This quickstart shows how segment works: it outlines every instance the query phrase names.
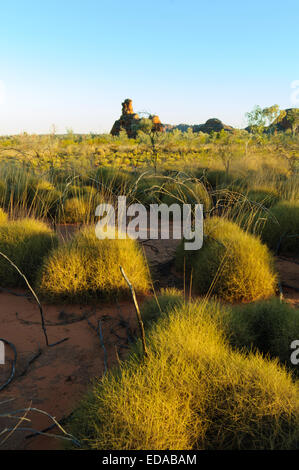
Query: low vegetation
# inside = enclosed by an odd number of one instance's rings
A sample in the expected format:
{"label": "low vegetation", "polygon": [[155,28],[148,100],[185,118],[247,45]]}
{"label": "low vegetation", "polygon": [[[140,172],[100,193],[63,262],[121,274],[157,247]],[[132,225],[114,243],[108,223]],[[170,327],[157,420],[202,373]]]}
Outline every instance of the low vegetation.
{"label": "low vegetation", "polygon": [[252,188],[248,191],[247,196],[249,200],[257,203],[267,208],[269,208],[279,201],[279,197],[278,193],[274,189],[263,187],[258,187],[256,188]]}
{"label": "low vegetation", "polygon": [[119,265],[123,266],[137,293],[144,294],[149,290],[149,276],[147,266],[141,250],[135,240],[129,239],[106,239],[100,240],[96,237],[94,228],[90,227],[77,232],[75,236],[68,241],[59,245],[56,249],[51,252],[44,263],[38,278],[37,289],[45,300],[52,302],[62,301],[72,303],[79,303],[94,302],[99,299],[110,299],[129,295],[127,285],[120,272]]}
{"label": "low vegetation", "polygon": [[83,199],[79,199],[78,197],[71,197],[73,198],[66,199],[65,203],[62,205],[60,217],[60,221],[66,223],[82,223],[87,222],[90,214],[88,202]]}
{"label": "low vegetation", "polygon": [[[35,288],[42,302],[91,303],[131,296],[118,267],[122,265],[138,295],[148,294],[152,285],[147,265],[138,242],[130,239],[98,240],[94,229],[96,205],[103,202],[116,206],[118,196],[126,196],[128,203],[141,202],[147,207],[154,203],[204,203],[204,247],[196,252],[184,251],[181,243],[176,254],[177,281],[188,286],[188,293],[168,287],[140,304],[145,327],[148,358],[143,357],[139,340],[127,359],[95,381],[92,389],[72,415],[70,430],[87,449],[296,449],[299,445],[299,406],[297,370],[289,364],[290,342],[298,337],[298,311],[272,297],[277,293],[277,276],[273,266],[276,251],[294,257],[298,251],[299,143],[298,133],[271,128],[265,129],[264,120],[279,111],[275,108],[256,109],[249,115],[251,132],[236,129],[209,133],[175,130],[153,136],[140,129],[135,138],[129,138],[123,130],[119,136],[103,135],[77,135],[70,131],[65,135],[21,135],[0,137],[0,250],[18,266]],[[24,279],[0,256],[0,287],[24,286]],[[201,301],[192,300],[192,294],[205,296]],[[210,296],[226,301],[223,305]],[[61,227],[72,223],[75,227]]]}
{"label": "low vegetation", "polygon": [[147,337],[149,357],[143,360],[135,351],[119,369],[111,371],[94,385],[88,396],[84,399],[72,417],[71,432],[80,438],[85,448],[119,450],[212,449],[296,449],[299,439],[299,407],[298,384],[294,383],[290,375],[275,362],[253,353],[246,355],[231,349],[218,324],[223,314],[220,306],[214,302],[210,304],[197,302],[177,308],[162,319],[150,330]]}
{"label": "low vegetation", "polygon": [[6,222],[7,220],[7,214],[3,211],[4,210],[0,208],[0,223]]}
{"label": "low vegetation", "polygon": [[299,201],[294,202],[282,201],[277,204],[272,208],[262,229],[261,234],[263,240],[272,250],[283,253],[299,253]]}
{"label": "low vegetation", "polygon": [[299,338],[299,311],[284,302],[281,303],[279,299],[270,299],[272,300],[258,302],[247,305],[239,306],[230,309],[226,319],[227,323],[226,328],[228,334],[233,345],[249,350],[256,349],[265,355],[269,355],[273,358],[277,358],[295,372],[298,368],[291,364],[290,359],[291,350],[290,346],[293,340]]}
{"label": "low vegetation", "polygon": [[144,323],[147,327],[152,325],[152,323],[156,321],[163,316],[168,314],[175,307],[183,305],[184,301],[184,297],[183,292],[175,288],[166,288],[161,290],[159,294],[152,298],[146,299],[142,306],[142,318]]}
{"label": "low vegetation", "polygon": [[[36,278],[37,272],[43,261],[51,249],[57,245],[57,238],[53,231],[43,222],[32,219],[22,219],[14,221],[8,221],[0,223],[0,251],[6,255],[22,272],[26,276],[30,282],[34,282]],[[0,286],[24,286],[24,280],[16,270],[9,263],[6,259],[0,256]]]}
{"label": "low vegetation", "polygon": [[243,301],[247,302],[269,297],[275,294],[277,281],[273,266],[272,256],[266,246],[261,243],[255,236],[245,232],[236,224],[219,217],[213,217],[206,220],[204,224],[204,233],[205,237],[203,247],[196,252],[185,252],[182,242],[177,251],[177,267],[182,271],[186,266],[186,273],[192,277],[192,285],[195,292],[201,294],[212,294],[230,302]]}

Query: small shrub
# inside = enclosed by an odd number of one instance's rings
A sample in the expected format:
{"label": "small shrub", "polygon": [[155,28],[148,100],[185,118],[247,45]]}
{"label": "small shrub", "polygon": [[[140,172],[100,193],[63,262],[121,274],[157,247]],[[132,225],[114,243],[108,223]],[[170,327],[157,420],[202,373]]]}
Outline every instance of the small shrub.
{"label": "small shrub", "polygon": [[214,302],[209,304],[199,302],[180,307],[159,321],[148,333],[147,337],[149,357],[142,361],[137,350],[122,365],[121,369],[114,369],[94,384],[93,388],[72,416],[70,430],[83,444],[86,448],[110,450],[169,450],[280,449],[296,449],[299,441],[299,407],[298,384],[293,382],[291,376],[275,362],[252,353],[247,356],[232,350],[227,343],[215,318],[222,318],[222,308]]}
{"label": "small shrub", "polygon": [[[57,243],[57,239],[55,235],[48,226],[41,222],[33,219],[24,219],[15,221],[5,222],[0,225],[0,251],[10,258],[26,276],[30,282],[34,282],[36,278],[38,270],[42,263],[43,259],[48,253]],[[24,286],[24,280],[10,264],[8,261],[0,257],[0,286]]]}
{"label": "small shrub", "polygon": [[110,299],[116,296],[125,296],[130,295],[127,285],[120,272],[119,265],[122,265],[137,293],[144,294],[149,289],[148,271],[142,253],[136,241],[131,239],[106,239],[100,240],[96,237],[94,228],[89,227],[77,233],[74,237],[51,253],[45,262],[40,274],[37,285],[40,292],[45,299],[52,302],[61,301],[67,301],[71,303],[80,302],[93,302],[99,299]]}
{"label": "small shrub", "polygon": [[183,241],[177,251],[176,264],[178,269],[182,271],[184,266],[184,257],[186,261],[186,269],[192,272],[193,280],[192,284],[195,292],[202,294],[213,293],[227,301],[252,301],[268,297],[275,294],[276,284],[276,275],[274,271],[272,257],[266,246],[261,243],[259,239],[252,235],[243,231],[238,225],[223,218],[213,217],[205,220],[204,225],[205,238],[201,249],[194,252],[184,250]]}
{"label": "small shrub", "polygon": [[299,201],[293,202],[285,201],[281,201],[273,207],[270,212],[270,215],[265,223],[261,233],[262,240],[273,250],[279,249],[282,252],[298,253],[299,249]]}
{"label": "small shrub", "polygon": [[168,288],[166,289],[161,289],[161,292],[157,296],[157,298],[154,297],[146,300],[142,306],[141,312],[143,321],[145,326],[149,326],[154,322],[158,320],[162,315],[166,314],[174,308],[174,307],[182,305],[184,301],[183,293],[177,289],[173,288]]}
{"label": "small shrub", "polygon": [[[249,350],[256,347],[263,354],[279,358],[281,362],[292,368],[290,360],[291,351],[290,346],[291,342],[295,339],[299,339],[299,310],[295,309],[286,303],[280,303],[279,299],[272,299],[267,301],[263,301],[243,306],[237,306],[231,309],[227,318],[227,330],[233,344],[240,348],[245,347]],[[293,370],[296,371],[298,367],[293,366]]]}

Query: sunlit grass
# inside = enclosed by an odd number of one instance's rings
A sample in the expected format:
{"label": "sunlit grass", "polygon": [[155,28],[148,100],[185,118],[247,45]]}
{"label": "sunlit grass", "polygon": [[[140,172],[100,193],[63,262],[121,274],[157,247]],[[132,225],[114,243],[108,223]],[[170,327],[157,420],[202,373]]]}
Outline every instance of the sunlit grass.
{"label": "sunlit grass", "polygon": [[1,207],[0,210],[0,224],[7,221],[7,215]]}
{"label": "sunlit grass", "polygon": [[299,311],[288,304],[277,299],[266,300],[246,305],[235,306],[227,311],[227,315],[225,316],[226,330],[232,344],[240,348],[247,348],[247,350],[256,349],[265,355],[279,358],[280,361],[295,372],[297,372],[299,368],[291,363],[290,356],[292,351],[290,347],[291,343],[295,339],[299,338]]}
{"label": "sunlit grass", "polygon": [[119,450],[216,449],[296,449],[299,437],[299,405],[298,386],[287,373],[274,362],[255,354],[247,355],[231,350],[220,328],[222,314],[221,307],[214,303],[196,303],[180,307],[158,322],[147,335],[149,358],[142,360],[139,355],[134,354],[118,369],[113,370],[100,380],[95,382],[92,390],[73,414],[70,431],[78,437],[86,448]]}
{"label": "sunlit grass", "polygon": [[136,241],[131,239],[107,239],[99,240],[96,236],[94,227],[89,227],[79,232],[70,240],[59,245],[57,249],[51,252],[44,264],[38,279],[37,288],[44,299],[52,302],[63,301],[72,303],[77,302],[94,302],[98,299],[113,299],[130,295],[125,281],[121,275],[119,266],[122,265],[137,293],[144,294],[148,291],[149,287],[148,271],[144,257]]}
{"label": "sunlit grass", "polygon": [[[8,221],[0,223],[0,251],[13,261],[28,279],[30,282],[34,282],[36,278],[37,272],[42,263],[43,259],[48,253],[57,243],[57,238],[53,231],[43,222],[32,219],[22,219],[14,221]],[[24,286],[24,281],[14,268],[10,266],[9,262],[1,257],[0,260],[0,286]]]}
{"label": "sunlit grass", "polygon": [[261,235],[264,242],[274,251],[299,253],[299,200],[291,202],[287,201],[281,201],[273,207],[271,209],[270,214],[262,228]]}
{"label": "sunlit grass", "polygon": [[232,302],[241,301],[247,302],[269,297],[275,294],[277,280],[273,265],[273,259],[267,247],[255,236],[245,232],[236,224],[220,217],[212,217],[204,221],[204,240],[203,247],[196,252],[189,252],[184,250],[184,243],[182,242],[177,251],[177,268],[183,271],[185,265],[188,276],[192,275],[192,285],[195,292],[202,294],[208,294],[217,295],[224,300]]}

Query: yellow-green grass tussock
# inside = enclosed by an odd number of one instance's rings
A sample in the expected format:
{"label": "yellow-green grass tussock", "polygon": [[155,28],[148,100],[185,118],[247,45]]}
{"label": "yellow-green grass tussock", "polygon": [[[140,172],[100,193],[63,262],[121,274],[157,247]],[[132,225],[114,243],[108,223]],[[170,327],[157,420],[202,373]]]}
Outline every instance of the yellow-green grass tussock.
{"label": "yellow-green grass tussock", "polygon": [[287,201],[281,201],[273,207],[271,209],[267,220],[262,229],[261,234],[263,240],[271,249],[275,251],[295,253],[299,253],[299,201],[295,201],[291,202]]}
{"label": "yellow-green grass tussock", "polygon": [[39,291],[44,299],[52,302],[65,301],[72,303],[79,302],[93,302],[99,299],[111,299],[117,296],[125,296],[130,295],[128,287],[121,274],[119,267],[121,264],[137,293],[144,294],[149,288],[149,280],[148,269],[143,254],[136,241],[128,238],[124,239],[97,239],[94,227],[88,227],[79,232],[71,239],[52,252],[46,260],[41,271],[37,285]]}
{"label": "yellow-green grass tussock", "polygon": [[142,319],[146,327],[151,326],[153,322],[157,321],[161,317],[168,314],[174,307],[182,305],[184,302],[184,297],[183,292],[175,288],[163,288],[156,296],[146,299],[142,306],[141,315],[142,313]]}
{"label": "yellow-green grass tussock", "polygon": [[0,210],[0,223],[6,222],[7,220],[7,214],[5,212],[1,207]]}
{"label": "yellow-green grass tussock", "polygon": [[[53,231],[45,224],[40,221],[28,218],[14,221],[8,221],[0,224],[0,251],[8,257],[21,271],[24,275],[28,278],[29,282],[34,282],[44,257],[48,254],[51,249],[57,245],[57,238]],[[24,286],[24,280],[16,270],[12,267],[8,261],[1,256],[0,259],[0,286]]]}
{"label": "yellow-green grass tussock", "polygon": [[298,365],[292,364],[291,357],[292,350],[290,345],[294,340],[299,338],[299,310],[293,307],[277,298],[260,301],[245,305],[241,305],[235,306],[229,310],[225,320],[225,328],[230,339],[232,345],[249,350],[256,349],[263,354],[278,358],[284,364],[295,373],[299,372]]}
{"label": "yellow-green grass tussock", "polygon": [[243,301],[247,302],[270,297],[276,293],[277,278],[274,270],[272,256],[267,247],[261,243],[260,239],[251,234],[245,232],[235,223],[219,217],[212,217],[204,221],[204,239],[202,248],[194,252],[184,250],[183,242],[178,246],[176,263],[179,270],[183,270],[185,265],[187,274],[191,276],[192,271],[192,285],[195,292],[201,294],[209,294],[216,295],[227,301],[234,302]]}
{"label": "yellow-green grass tussock", "polygon": [[93,388],[74,413],[70,425],[70,431],[81,441],[84,448],[111,450],[179,450],[194,449],[205,450],[246,449],[296,449],[299,441],[299,402],[298,385],[287,372],[275,362],[253,353],[248,355],[231,349],[221,330],[222,307],[215,303],[198,302],[179,307],[161,320],[147,333],[148,358],[142,359],[140,349],[132,353],[127,361],[94,383]]}

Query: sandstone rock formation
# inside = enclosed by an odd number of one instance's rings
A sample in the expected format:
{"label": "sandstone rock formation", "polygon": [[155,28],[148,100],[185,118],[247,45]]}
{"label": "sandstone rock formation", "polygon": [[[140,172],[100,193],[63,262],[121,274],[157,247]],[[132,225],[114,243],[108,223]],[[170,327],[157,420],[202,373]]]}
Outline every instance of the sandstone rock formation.
{"label": "sandstone rock formation", "polygon": [[156,132],[162,132],[164,131],[164,127],[159,118],[157,115],[151,115],[148,117],[152,120],[153,124],[153,131]]}
{"label": "sandstone rock formation", "polygon": [[[138,114],[134,113],[131,99],[125,99],[122,105],[122,114],[120,118],[116,120],[112,128],[110,133],[113,135],[119,135],[121,130],[125,130],[129,138],[135,138],[138,130],[138,124],[141,120]],[[148,119],[151,119],[153,124],[152,129],[155,132],[164,132],[164,127],[157,115],[150,115]]]}
{"label": "sandstone rock formation", "polygon": [[136,133],[135,127],[136,121],[140,120],[138,114],[134,113],[132,105],[132,99],[126,99],[122,104],[122,114],[120,118],[116,120],[111,130],[111,135],[119,135],[121,130],[126,130],[128,137],[135,137]]}
{"label": "sandstone rock formation", "polygon": [[225,124],[220,120],[215,118],[212,118],[207,120],[205,124],[197,124],[193,125],[181,124],[174,126],[167,124],[164,125],[166,131],[171,131],[177,129],[183,132],[185,132],[190,128],[195,132],[201,132],[210,134],[212,132],[219,132],[222,130],[229,131],[227,132],[232,132],[234,128]]}
{"label": "sandstone rock formation", "polygon": [[211,118],[206,121],[206,123],[198,126],[193,126],[195,127],[194,132],[205,132],[203,133],[219,132],[223,130],[231,132],[233,129],[232,127],[227,125],[223,124],[221,120],[215,118]]}

